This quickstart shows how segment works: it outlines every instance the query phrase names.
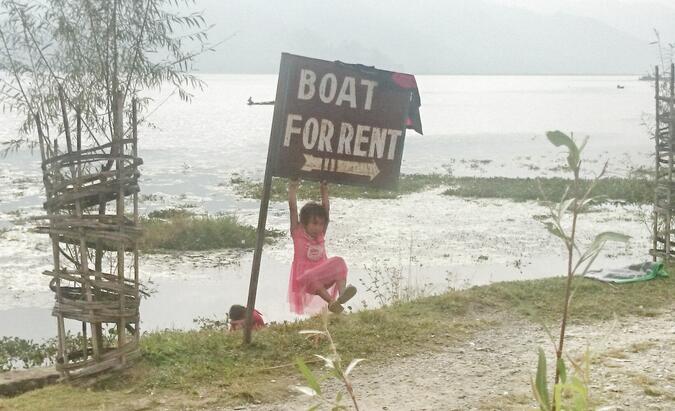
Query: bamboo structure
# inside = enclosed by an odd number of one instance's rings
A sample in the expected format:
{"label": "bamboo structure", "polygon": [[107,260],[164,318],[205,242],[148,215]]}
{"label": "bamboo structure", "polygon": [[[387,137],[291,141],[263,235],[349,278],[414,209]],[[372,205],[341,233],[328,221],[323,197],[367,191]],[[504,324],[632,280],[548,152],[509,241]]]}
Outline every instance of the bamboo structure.
{"label": "bamboo structure", "polygon": [[673,179],[675,172],[674,156],[673,152],[675,136],[675,67],[671,63],[670,73],[663,73],[665,79],[660,75],[658,65],[655,70],[655,182],[654,203],[653,244],[650,253],[655,261],[659,258],[667,262],[675,255],[671,248],[675,241],[673,216],[675,209],[673,202],[675,195],[675,183]]}
{"label": "bamboo structure", "polygon": [[[141,232],[138,223],[139,166],[143,161],[137,156],[138,145],[136,100],[132,102],[130,138],[124,138],[122,105],[116,103],[113,115],[116,123],[112,141],[105,144],[93,144],[83,148],[81,110],[68,106],[69,102],[61,89],[59,95],[62,120],[62,133],[58,136],[65,141],[66,150],[62,151],[58,139],[51,141],[45,133],[42,120],[36,114],[35,121],[39,139],[46,200],[44,204],[47,215],[41,218],[46,223],[37,227],[36,231],[49,235],[52,243],[53,268],[42,273],[51,277],[50,288],[55,294],[55,303],[52,314],[57,318],[58,350],[56,369],[67,379],[89,376],[103,371],[125,367],[138,353],[140,292],[139,287],[138,242]],[[81,334],[76,338],[67,333],[67,321],[81,322]],[[76,121],[74,146],[70,125],[71,115]],[[133,208],[127,212],[125,199],[130,198]]]}

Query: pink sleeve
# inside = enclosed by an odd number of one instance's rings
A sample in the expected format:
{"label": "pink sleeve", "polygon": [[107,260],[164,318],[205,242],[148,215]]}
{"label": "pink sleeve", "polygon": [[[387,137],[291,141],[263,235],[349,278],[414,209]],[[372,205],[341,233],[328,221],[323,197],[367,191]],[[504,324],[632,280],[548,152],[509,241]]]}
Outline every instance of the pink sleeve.
{"label": "pink sleeve", "polygon": [[302,231],[302,227],[299,225],[292,231],[291,232],[291,237],[294,241],[299,238],[300,238],[302,234],[301,229]]}

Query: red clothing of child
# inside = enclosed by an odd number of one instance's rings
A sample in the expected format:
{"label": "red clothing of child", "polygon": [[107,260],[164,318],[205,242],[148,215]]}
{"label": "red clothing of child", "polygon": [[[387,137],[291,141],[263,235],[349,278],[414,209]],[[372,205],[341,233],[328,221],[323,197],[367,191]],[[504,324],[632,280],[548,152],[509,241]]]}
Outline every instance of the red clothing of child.
{"label": "red clothing of child", "polygon": [[[265,323],[262,317],[262,315],[258,310],[254,309],[252,318],[253,322],[253,330],[258,330],[265,327]],[[238,320],[230,320],[230,331],[234,331],[240,329],[244,329],[245,325],[245,318]]]}

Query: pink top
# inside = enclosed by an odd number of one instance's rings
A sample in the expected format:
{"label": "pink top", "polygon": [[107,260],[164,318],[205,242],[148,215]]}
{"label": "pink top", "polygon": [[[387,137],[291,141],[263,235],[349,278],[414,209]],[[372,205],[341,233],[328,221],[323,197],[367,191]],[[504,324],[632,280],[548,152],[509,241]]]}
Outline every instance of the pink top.
{"label": "pink top", "polygon": [[[321,300],[314,295],[311,290],[312,276],[321,275],[321,273],[311,269],[317,267],[327,260],[327,257],[324,244],[324,235],[322,234],[315,239],[308,235],[301,224],[298,224],[296,228],[290,233],[294,244],[294,257],[291,269],[289,282],[288,299],[292,311],[299,314],[303,314],[308,307],[312,310],[320,306]],[[309,271],[309,275],[304,275]]]}
{"label": "pink top", "polygon": [[316,239],[307,234],[302,225],[298,224],[291,234],[294,245],[294,256],[292,269],[300,276],[307,270],[316,266],[327,259],[325,248],[324,234],[320,234]]}

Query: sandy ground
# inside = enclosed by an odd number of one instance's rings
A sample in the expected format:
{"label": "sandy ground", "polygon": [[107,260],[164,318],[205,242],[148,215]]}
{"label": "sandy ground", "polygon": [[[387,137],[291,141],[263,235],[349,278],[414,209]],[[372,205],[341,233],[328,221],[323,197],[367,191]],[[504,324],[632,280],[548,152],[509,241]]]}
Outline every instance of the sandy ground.
{"label": "sandy ground", "polygon": [[[507,410],[538,409],[532,399],[530,380],[536,369],[537,347],[544,347],[549,357],[553,355],[552,344],[542,327],[519,320],[503,319],[498,326],[475,334],[471,339],[437,352],[420,354],[406,358],[398,358],[385,365],[360,364],[351,375],[361,410]],[[571,358],[580,357],[588,346],[592,356],[590,393],[593,400],[604,410],[675,410],[675,306],[652,317],[635,317],[594,324],[569,327],[567,346]],[[292,393],[289,387],[289,396],[286,402],[271,405],[265,404],[234,408],[240,410],[279,411],[307,409],[317,402],[308,397]],[[338,387],[329,383],[325,388],[326,392],[335,393]]]}

